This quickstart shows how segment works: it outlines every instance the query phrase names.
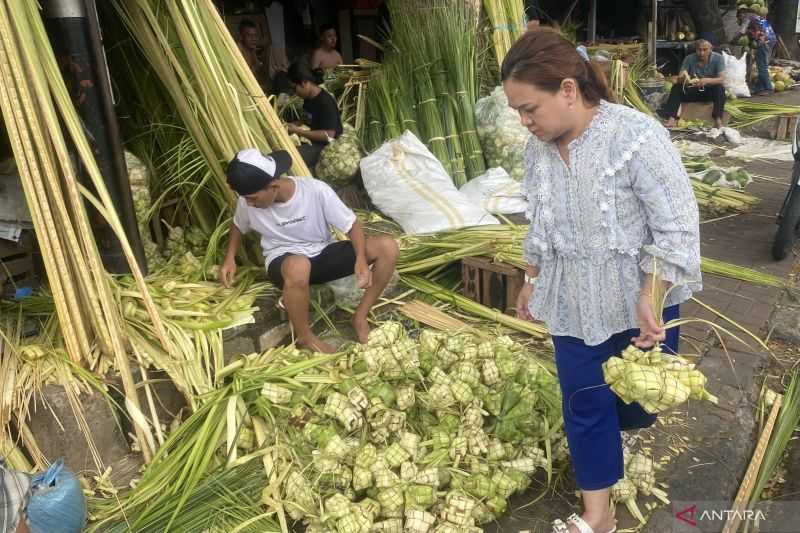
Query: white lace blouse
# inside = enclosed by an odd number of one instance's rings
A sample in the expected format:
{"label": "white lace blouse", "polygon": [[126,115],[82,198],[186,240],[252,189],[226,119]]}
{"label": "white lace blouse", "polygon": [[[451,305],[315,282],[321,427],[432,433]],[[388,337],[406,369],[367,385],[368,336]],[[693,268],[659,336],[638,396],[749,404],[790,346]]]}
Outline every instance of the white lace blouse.
{"label": "white lace blouse", "polygon": [[631,108],[602,101],[588,128],[568,146],[569,166],[562,159],[555,144],[543,142],[532,136],[525,150],[524,159],[526,171],[523,189],[528,196],[530,228],[523,245],[525,259],[540,270],[529,305],[530,314],[546,323],[552,335],[578,337],[588,345],[600,344],[614,334],[637,327],[635,308],[645,273],[652,273],[655,259],[658,265],[658,277],[677,286],[669,294],[667,306],[681,303],[701,288],[698,207],[687,174],[666,130],[655,120]]}

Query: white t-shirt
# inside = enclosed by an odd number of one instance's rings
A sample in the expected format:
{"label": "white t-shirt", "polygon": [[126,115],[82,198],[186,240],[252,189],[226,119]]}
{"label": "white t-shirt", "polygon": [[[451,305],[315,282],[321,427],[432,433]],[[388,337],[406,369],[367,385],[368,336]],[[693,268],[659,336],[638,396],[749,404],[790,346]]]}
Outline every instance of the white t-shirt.
{"label": "white t-shirt", "polygon": [[243,234],[251,230],[255,231],[261,235],[261,245],[267,269],[272,260],[288,253],[312,258],[320,254],[325,247],[334,242],[330,229],[330,225],[345,233],[349,232],[356,219],[355,215],[326,183],[309,177],[288,177],[295,182],[295,192],[288,201],[281,203],[276,202],[266,208],[250,207],[242,196],[238,199],[233,222]]}

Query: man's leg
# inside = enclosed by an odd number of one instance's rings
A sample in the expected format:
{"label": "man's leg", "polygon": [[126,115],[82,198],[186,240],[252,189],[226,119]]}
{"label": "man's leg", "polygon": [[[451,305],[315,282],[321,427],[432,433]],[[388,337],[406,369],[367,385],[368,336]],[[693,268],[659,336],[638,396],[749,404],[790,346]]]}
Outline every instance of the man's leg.
{"label": "man's leg", "polygon": [[713,105],[712,116],[716,128],[722,128],[722,120],[724,115],[724,111],[726,99],[724,85],[714,85],[712,86],[706,87],[706,92],[710,91]]}
{"label": "man's leg", "polygon": [[393,275],[399,251],[396,241],[392,238],[387,236],[379,236],[377,237],[367,237],[366,242],[366,252],[367,260],[372,266],[372,285],[365,291],[361,301],[354,313],[352,323],[360,343],[366,343],[369,334],[368,313],[381,295]]}
{"label": "man's leg", "polygon": [[334,353],[335,351],[331,346],[323,342],[313,334],[309,322],[309,282],[311,267],[310,260],[306,257],[295,255],[290,255],[283,260],[281,267],[281,272],[283,279],[283,302],[296,336],[298,346],[325,353]]}
{"label": "man's leg", "polygon": [[683,96],[682,86],[676,83],[671,90],[668,98],[659,111],[659,115],[668,120],[671,126],[674,126]]}
{"label": "man's leg", "polygon": [[773,86],[770,79],[768,66],[769,62],[769,56],[770,48],[768,44],[763,43],[758,46],[756,53],[756,59],[758,74],[758,78],[757,93],[762,93],[766,91],[773,91]]}

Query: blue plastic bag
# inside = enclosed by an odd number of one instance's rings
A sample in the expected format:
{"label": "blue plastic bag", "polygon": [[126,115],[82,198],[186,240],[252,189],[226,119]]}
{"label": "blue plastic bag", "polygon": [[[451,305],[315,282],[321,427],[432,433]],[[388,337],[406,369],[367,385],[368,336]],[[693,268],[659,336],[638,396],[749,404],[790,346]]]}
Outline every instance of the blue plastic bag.
{"label": "blue plastic bag", "polygon": [[87,512],[85,499],[79,481],[73,473],[63,467],[63,459],[59,459],[45,472],[34,475],[31,481],[31,495],[27,508],[28,525],[31,533],[79,533],[85,524]]}

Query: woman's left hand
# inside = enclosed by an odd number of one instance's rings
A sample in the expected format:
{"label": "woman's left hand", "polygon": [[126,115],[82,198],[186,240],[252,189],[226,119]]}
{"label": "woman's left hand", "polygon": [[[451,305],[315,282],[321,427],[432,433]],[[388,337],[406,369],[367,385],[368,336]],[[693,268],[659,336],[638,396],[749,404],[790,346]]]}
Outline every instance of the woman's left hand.
{"label": "woman's left hand", "polygon": [[654,314],[650,294],[642,291],[636,306],[636,316],[640,331],[639,336],[632,338],[632,342],[639,348],[651,348],[655,343],[664,341],[666,337],[665,329],[659,325],[659,323]]}

